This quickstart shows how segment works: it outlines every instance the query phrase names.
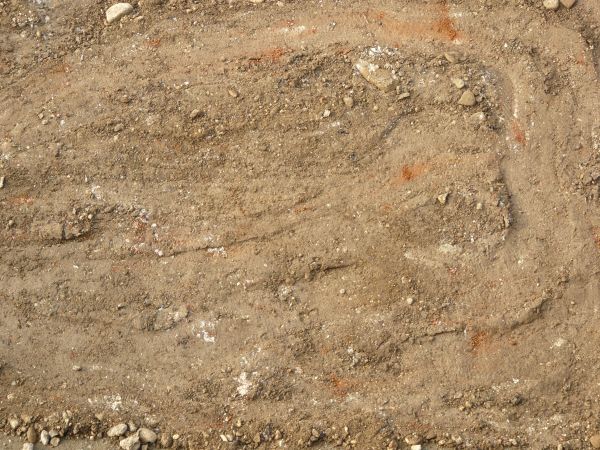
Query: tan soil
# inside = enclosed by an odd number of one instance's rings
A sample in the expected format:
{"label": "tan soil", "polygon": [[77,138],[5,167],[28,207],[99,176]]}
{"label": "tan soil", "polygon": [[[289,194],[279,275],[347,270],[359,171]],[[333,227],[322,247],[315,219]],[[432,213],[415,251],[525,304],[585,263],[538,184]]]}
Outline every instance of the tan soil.
{"label": "tan soil", "polygon": [[[589,448],[589,437],[600,429],[600,201],[600,95],[600,1],[581,0],[571,9],[545,10],[537,0],[406,0],[262,2],[177,0],[133,2],[135,13],[107,26],[103,12],[113,3],[102,0],[0,0],[0,176],[5,176],[0,195],[0,424],[8,434],[25,434],[25,425],[12,431],[7,419],[29,414],[38,429],[54,427],[65,435],[100,437],[114,422],[156,420],[159,434],[180,433],[179,448],[304,448],[404,448],[410,443],[456,447]],[[362,59],[396,75],[397,88],[384,92],[365,80],[353,65]],[[465,89],[473,91],[478,103],[471,107],[457,104]],[[462,78],[466,88],[457,88],[453,78]]]}

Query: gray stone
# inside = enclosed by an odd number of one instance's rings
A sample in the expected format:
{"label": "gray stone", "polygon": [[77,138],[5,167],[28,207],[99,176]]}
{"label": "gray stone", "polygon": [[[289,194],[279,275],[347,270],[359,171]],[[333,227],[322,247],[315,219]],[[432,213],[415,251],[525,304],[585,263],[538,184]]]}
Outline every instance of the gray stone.
{"label": "gray stone", "polygon": [[465,83],[463,79],[459,78],[452,78],[451,80],[454,85],[459,89],[461,89],[465,87]]}
{"label": "gray stone", "polygon": [[138,434],[136,433],[124,439],[123,439],[119,442],[119,446],[124,450],[138,450],[140,447],[140,440]]}
{"label": "gray stone", "polygon": [[391,72],[385,69],[381,69],[378,65],[373,64],[363,60],[359,60],[355,65],[360,74],[370,83],[372,84],[382,91],[388,92],[396,88],[398,81]]}
{"label": "gray stone", "polygon": [[468,90],[466,90],[462,95],[459,100],[458,103],[463,106],[474,106],[477,102],[475,96],[472,91]]}
{"label": "gray stone", "polygon": [[128,428],[127,424],[123,423],[118,423],[120,424],[115,425],[108,430],[107,432],[107,436],[110,437],[119,437],[123,435],[127,432]]}
{"label": "gray stone", "polygon": [[133,13],[133,6],[128,3],[117,3],[108,8],[106,12],[106,19],[108,23],[113,23],[111,22],[117,21],[126,15]]}
{"label": "gray stone", "polygon": [[152,443],[156,442],[157,438],[157,434],[155,432],[148,428],[140,428],[139,433],[139,438],[142,443]]}
{"label": "gray stone", "polygon": [[458,62],[461,58],[461,55],[457,52],[449,51],[451,52],[448,52],[444,53],[444,58],[449,62],[452,64],[454,64]]}
{"label": "gray stone", "polygon": [[50,446],[55,447],[57,447],[58,446],[60,442],[60,438],[57,436],[53,437],[52,437],[50,441]]}

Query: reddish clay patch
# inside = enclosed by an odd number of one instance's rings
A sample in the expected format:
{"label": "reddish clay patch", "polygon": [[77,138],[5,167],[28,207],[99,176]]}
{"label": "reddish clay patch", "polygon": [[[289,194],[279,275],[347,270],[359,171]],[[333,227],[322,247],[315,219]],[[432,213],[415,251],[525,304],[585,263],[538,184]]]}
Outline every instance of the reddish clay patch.
{"label": "reddish clay patch", "polygon": [[595,227],[592,229],[592,233],[593,239],[598,249],[600,249],[600,227]]}
{"label": "reddish clay patch", "polygon": [[353,384],[350,380],[339,377],[337,374],[333,373],[329,377],[330,382],[334,393],[337,397],[343,397],[347,396],[351,389]]}
{"label": "reddish clay patch", "polygon": [[391,183],[394,186],[398,186],[415,179],[423,174],[427,171],[427,166],[424,164],[418,163],[413,165],[404,165],[401,169],[400,174],[392,178]]}
{"label": "reddish clay patch", "polygon": [[285,54],[290,52],[290,50],[282,47],[276,47],[267,49],[258,55],[248,58],[252,62],[259,62],[264,60],[268,60],[273,63],[279,61]]}
{"label": "reddish clay patch", "polygon": [[525,133],[517,120],[513,120],[511,127],[514,139],[521,145],[524,145],[526,142],[526,138]]}
{"label": "reddish clay patch", "polygon": [[476,331],[471,337],[470,339],[471,349],[473,352],[477,352],[481,350],[481,347],[485,345],[485,344],[489,338],[489,336],[487,332],[481,331]]}

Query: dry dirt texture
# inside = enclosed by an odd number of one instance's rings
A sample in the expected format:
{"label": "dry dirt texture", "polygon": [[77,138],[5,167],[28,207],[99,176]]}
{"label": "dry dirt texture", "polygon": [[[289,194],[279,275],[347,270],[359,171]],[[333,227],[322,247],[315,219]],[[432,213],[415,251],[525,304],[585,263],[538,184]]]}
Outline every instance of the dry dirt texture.
{"label": "dry dirt texture", "polygon": [[[29,426],[71,436],[99,439],[119,421],[149,425],[168,446],[168,435],[177,434],[173,448],[321,448],[394,449],[422,443],[424,448],[455,447],[589,448],[600,429],[600,93],[600,0],[579,0],[572,9],[546,10],[540,0],[350,0],[338,1],[138,0],[131,15],[107,25],[107,0],[0,0],[0,211],[0,428],[23,439]],[[391,82],[390,89],[379,89],[356,70],[360,60],[380,66],[375,74]],[[473,107],[458,104],[467,88],[476,95]]]}

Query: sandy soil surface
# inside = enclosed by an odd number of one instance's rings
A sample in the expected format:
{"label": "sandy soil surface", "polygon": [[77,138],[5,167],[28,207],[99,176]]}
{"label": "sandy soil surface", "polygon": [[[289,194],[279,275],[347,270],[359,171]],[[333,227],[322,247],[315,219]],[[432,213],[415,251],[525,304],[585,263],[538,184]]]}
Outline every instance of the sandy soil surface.
{"label": "sandy soil surface", "polygon": [[105,0],[0,0],[0,428],[21,441],[51,431],[59,437],[105,438],[108,428],[123,421],[133,439],[122,445],[138,448],[139,425],[157,433],[155,446],[183,448],[438,448],[590,448],[600,441],[600,293],[600,1],[580,0],[571,8],[546,9],[540,0],[350,0],[338,1],[138,0],[130,14],[107,24]]}
{"label": "sandy soil surface", "polygon": [[[117,447],[108,442],[98,441],[88,441],[71,439],[61,442],[60,447],[61,450],[112,450]],[[0,436],[0,448],[4,450],[22,450],[23,443],[19,438]]]}

